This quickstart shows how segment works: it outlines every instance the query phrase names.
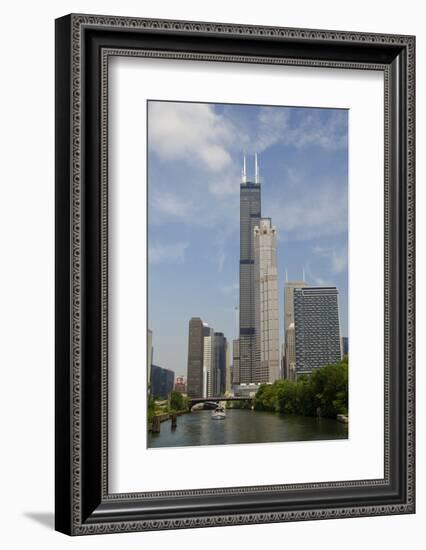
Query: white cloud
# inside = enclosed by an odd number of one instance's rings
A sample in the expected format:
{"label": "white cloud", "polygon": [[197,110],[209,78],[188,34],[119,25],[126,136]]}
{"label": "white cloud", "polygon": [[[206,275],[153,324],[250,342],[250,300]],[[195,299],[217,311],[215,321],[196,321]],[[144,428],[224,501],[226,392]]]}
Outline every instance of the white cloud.
{"label": "white cloud", "polygon": [[179,196],[165,191],[156,191],[150,199],[149,214],[149,223],[154,226],[177,223],[191,227],[214,228],[214,237],[218,245],[229,239],[229,235],[235,232],[239,226],[239,217],[234,214],[239,208],[238,194],[228,194],[212,196],[197,188],[195,182],[192,188]]}
{"label": "white cloud", "polygon": [[332,261],[332,266],[334,273],[340,273],[344,271],[347,267],[348,263],[348,256],[346,248],[343,248],[339,250],[333,250]]}
{"label": "white cloud", "polygon": [[314,273],[312,271],[308,266],[306,269],[307,278],[307,282],[310,283],[314,283],[315,286],[332,286],[333,283],[322,277],[318,276]]}
{"label": "white cloud", "polygon": [[217,114],[212,104],[150,101],[149,106],[149,149],[156,153],[161,160],[168,161],[183,160],[192,164],[197,164],[209,172],[219,173],[232,168],[232,151],[262,152],[278,143],[299,148],[315,145],[326,150],[336,150],[347,147],[347,113],[343,110],[306,110],[306,115],[300,120],[295,121],[291,115],[291,110],[277,107],[261,107],[255,120],[239,117],[229,108],[224,110],[226,114]]}
{"label": "white cloud", "polygon": [[175,194],[170,192],[161,192],[157,190],[153,193],[152,202],[152,206],[156,209],[157,213],[165,214],[168,217],[172,217],[180,219],[184,219],[188,217],[192,209],[192,203],[179,197]]}
{"label": "white cloud", "polygon": [[180,263],[184,262],[185,252],[189,245],[189,242],[177,242],[175,243],[167,244],[153,243],[149,245],[148,257],[149,263],[154,264],[176,262]]}
{"label": "white cloud", "polygon": [[[170,181],[170,175],[166,178],[157,180],[155,175],[150,176],[150,187],[153,193],[150,206],[151,223],[161,224],[176,220],[192,225],[221,228],[225,231],[233,231],[238,220],[236,214],[243,150],[250,154],[254,151],[261,152],[278,143],[299,148],[316,145],[327,151],[343,148],[347,145],[347,115],[345,111],[310,109],[305,110],[303,117],[287,108],[263,107],[258,110],[257,116],[249,117],[228,106],[218,113],[213,105],[205,104],[150,101],[149,106],[149,147],[159,160],[169,162],[168,170],[176,166],[176,181]],[[317,236],[335,234],[347,230],[347,200],[346,187],[336,182],[304,182],[305,175],[289,171],[285,178],[286,186],[292,185],[291,193],[282,192],[268,210],[279,230],[279,239],[309,239]]]}
{"label": "white cloud", "polygon": [[201,164],[204,169],[213,172],[219,172],[232,165],[231,156],[228,150],[234,139],[234,133],[231,123],[224,117],[214,112],[214,106],[207,104],[165,102],[155,102],[149,102],[149,122],[148,126],[149,134],[149,144],[150,150],[156,153],[160,159],[167,161],[184,160],[188,162]]}
{"label": "white cloud", "polygon": [[211,194],[218,198],[225,198],[229,196],[239,194],[240,190],[240,177],[237,170],[232,170],[225,174],[221,174],[211,179],[208,185],[209,190]]}
{"label": "white cloud", "polygon": [[280,143],[284,145],[299,148],[310,146],[317,146],[328,151],[338,150],[347,147],[347,112],[343,110],[334,110],[306,109],[303,118],[298,119],[291,110],[278,107],[262,107],[259,111],[257,118],[251,123],[244,119],[233,120],[233,126],[237,129],[239,142],[248,153],[261,153],[270,147]]}
{"label": "white cloud", "polygon": [[290,114],[288,110],[284,109],[264,107],[259,112],[257,124],[257,135],[253,151],[262,152],[271,146],[283,141],[283,142],[287,142],[287,135],[290,125]]}
{"label": "white cloud", "polygon": [[327,150],[335,150],[347,147],[347,115],[346,111],[338,110],[333,110],[329,112],[326,120],[319,116],[320,111],[316,110],[311,112],[304,118],[302,123],[296,127],[292,128],[287,134],[288,143],[292,143],[297,147],[302,147],[311,145],[315,145]]}
{"label": "white cloud", "polygon": [[316,185],[308,184],[301,179],[290,195],[285,192],[285,187],[279,200],[268,206],[268,212],[278,229],[278,238],[286,240],[304,240],[346,232],[348,223],[347,214],[347,195],[345,186],[339,185],[332,181],[320,182]]}
{"label": "white cloud", "polygon": [[337,248],[335,247],[329,247],[331,248],[316,246],[314,248],[314,252],[319,255],[327,259],[330,267],[333,274],[337,274],[343,272],[347,268],[348,262],[348,258],[347,247],[345,246]]}

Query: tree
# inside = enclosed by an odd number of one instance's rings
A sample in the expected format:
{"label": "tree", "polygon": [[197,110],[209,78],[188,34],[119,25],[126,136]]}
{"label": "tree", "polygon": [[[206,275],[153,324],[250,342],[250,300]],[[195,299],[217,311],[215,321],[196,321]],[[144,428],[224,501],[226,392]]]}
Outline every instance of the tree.
{"label": "tree", "polygon": [[255,409],[276,412],[283,414],[294,414],[308,416],[315,416],[319,414],[325,417],[335,418],[339,414],[347,414],[348,410],[348,360],[346,356],[338,365],[329,365],[314,370],[311,375],[299,377],[298,381],[283,380],[277,381],[272,384],[262,384],[257,391],[254,402]]}
{"label": "tree", "polygon": [[153,396],[149,395],[148,398],[148,422],[152,422],[153,418],[155,414],[155,401]]}
{"label": "tree", "polygon": [[320,408],[321,416],[334,418],[339,414],[348,414],[348,362],[346,357],[341,362],[336,365],[328,365],[313,372],[310,377],[310,383],[316,402],[316,406]]}
{"label": "tree", "polygon": [[276,406],[276,393],[277,387],[273,384],[262,384],[256,393],[254,402],[254,406],[256,410],[267,410],[265,411],[275,410]]}
{"label": "tree", "polygon": [[248,400],[232,401],[227,402],[226,407],[230,409],[251,409],[251,399],[246,399]]}
{"label": "tree", "polygon": [[180,411],[185,410],[188,406],[188,402],[187,398],[180,393],[181,392],[172,391],[170,395],[170,408],[171,410]]}

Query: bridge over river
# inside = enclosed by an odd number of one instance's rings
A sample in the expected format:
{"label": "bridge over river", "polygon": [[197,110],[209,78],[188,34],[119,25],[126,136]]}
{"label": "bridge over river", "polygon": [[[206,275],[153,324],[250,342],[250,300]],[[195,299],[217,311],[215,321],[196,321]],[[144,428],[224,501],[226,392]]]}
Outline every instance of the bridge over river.
{"label": "bridge over river", "polygon": [[211,397],[189,398],[189,409],[198,404],[205,403],[216,403],[226,401],[251,401],[254,399],[251,397],[238,397],[234,396],[230,397],[221,396],[219,397]]}

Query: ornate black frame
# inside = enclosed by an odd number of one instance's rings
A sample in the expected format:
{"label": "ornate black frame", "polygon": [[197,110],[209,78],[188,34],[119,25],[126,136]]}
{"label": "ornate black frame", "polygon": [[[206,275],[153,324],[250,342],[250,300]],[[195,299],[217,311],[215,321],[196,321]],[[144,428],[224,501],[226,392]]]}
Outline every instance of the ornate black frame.
{"label": "ornate black frame", "polygon": [[[56,20],[56,425],[56,530],[73,535],[361,516],[414,513],[414,229],[415,37],[180,21],[154,20],[72,14]],[[385,450],[383,479],[357,481],[147,493],[109,494],[107,484],[107,195],[107,83],[108,57],[112,55],[122,55],[237,62],[288,64],[383,71],[385,79],[385,173],[384,192],[385,214]]]}

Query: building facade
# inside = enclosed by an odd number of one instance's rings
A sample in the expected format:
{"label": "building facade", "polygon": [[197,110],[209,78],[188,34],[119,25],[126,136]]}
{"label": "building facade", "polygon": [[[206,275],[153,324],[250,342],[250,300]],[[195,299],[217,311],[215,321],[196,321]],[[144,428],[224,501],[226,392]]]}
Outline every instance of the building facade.
{"label": "building facade", "polygon": [[232,383],[233,385],[238,384],[240,383],[239,368],[240,355],[239,354],[239,339],[234,339],[233,341],[232,352],[233,350],[232,356],[233,354],[232,361]]}
{"label": "building facade", "polygon": [[186,384],[183,376],[177,376],[176,379],[174,387],[174,391],[184,394],[186,393]]}
{"label": "building facade", "polygon": [[278,286],[276,240],[277,235],[276,228],[272,225],[271,218],[261,218],[259,226],[255,226],[254,233],[255,279],[255,324],[256,346],[256,366],[253,381],[263,383],[269,382],[273,383],[280,378],[279,335],[278,304]]}
{"label": "building facade", "polygon": [[232,357],[231,359],[232,352],[231,354],[232,347],[228,341],[226,343],[226,362],[225,385],[225,395],[229,395],[228,396],[232,394]]}
{"label": "building facade", "polygon": [[307,287],[307,283],[302,280],[300,281],[286,281],[284,288],[284,352],[283,365],[284,377],[290,379],[294,380],[295,376],[296,361],[295,344],[295,329],[294,306],[294,290],[297,288],[303,288]]}
{"label": "building facade", "polygon": [[285,367],[285,372],[284,377],[291,380],[295,380],[296,376],[296,357],[295,334],[295,325],[293,321],[288,328],[285,333],[285,355],[284,359]]}
{"label": "building facade", "polygon": [[167,399],[172,391],[174,386],[174,372],[168,369],[163,368],[156,365],[151,365],[151,395],[156,399]]}
{"label": "building facade", "polygon": [[148,328],[147,335],[147,368],[146,373],[147,371],[147,376],[148,392],[150,387],[151,381],[151,367],[153,360],[153,352],[152,335],[152,331]]}
{"label": "building facade", "polygon": [[214,332],[214,367],[212,379],[212,391],[215,396],[224,396],[226,389],[226,360],[227,340],[223,333],[219,332]]}
{"label": "building facade", "polygon": [[261,190],[258,165],[256,155],[255,166],[255,176],[254,181],[249,179],[247,175],[245,156],[240,189],[240,254],[239,277],[239,346],[240,350],[239,371],[239,383],[251,383],[254,379],[257,355],[256,346],[255,323],[255,287],[254,228],[259,225],[261,214]]}
{"label": "building facade", "polygon": [[189,322],[188,349],[187,383],[187,392],[189,397],[203,397],[203,370],[204,348],[204,326],[202,320],[198,317],[192,317]]}
{"label": "building facade", "polygon": [[338,293],[337,287],[304,287],[306,288],[294,288],[295,347],[296,363],[296,377],[305,374],[309,374],[315,369],[330,364],[337,364],[341,358],[341,348]]}
{"label": "building facade", "polygon": [[342,343],[341,341],[342,351],[342,356],[348,355],[349,353],[349,341],[348,337],[342,337]]}
{"label": "building facade", "polygon": [[285,331],[289,328],[290,324],[294,323],[294,288],[305,288],[308,284],[304,281],[286,281],[284,287],[284,329]]}
{"label": "building facade", "polygon": [[285,355],[285,342],[283,342],[281,346],[281,378],[284,379],[288,378],[287,374],[286,374]]}
{"label": "building facade", "polygon": [[214,356],[215,351],[214,336],[214,329],[205,325],[204,324],[203,351],[203,397],[211,397],[213,394],[213,377],[215,365]]}

